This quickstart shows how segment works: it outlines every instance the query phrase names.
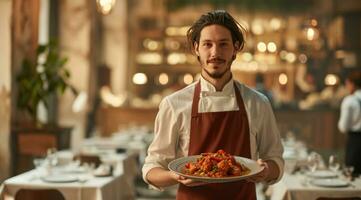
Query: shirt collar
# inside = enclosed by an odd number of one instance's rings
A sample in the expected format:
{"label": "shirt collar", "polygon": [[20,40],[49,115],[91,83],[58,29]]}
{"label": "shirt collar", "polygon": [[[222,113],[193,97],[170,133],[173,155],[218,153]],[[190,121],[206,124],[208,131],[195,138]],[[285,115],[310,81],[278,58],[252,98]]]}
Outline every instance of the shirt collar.
{"label": "shirt collar", "polygon": [[361,89],[359,89],[355,91],[354,94],[355,95],[361,97]]}
{"label": "shirt collar", "polygon": [[232,95],[234,92],[234,81],[232,77],[225,85],[222,90],[223,91],[216,91],[216,89],[211,83],[206,80],[201,76],[200,79],[201,88],[201,92],[221,93],[225,95]]}

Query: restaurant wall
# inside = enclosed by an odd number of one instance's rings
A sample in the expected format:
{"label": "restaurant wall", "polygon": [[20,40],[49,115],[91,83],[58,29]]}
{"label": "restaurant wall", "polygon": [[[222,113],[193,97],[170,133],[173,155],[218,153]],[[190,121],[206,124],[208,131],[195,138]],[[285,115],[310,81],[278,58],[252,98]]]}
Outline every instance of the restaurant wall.
{"label": "restaurant wall", "polygon": [[10,114],[11,106],[10,101],[11,79],[11,17],[12,0],[0,0],[0,31],[2,36],[0,38],[0,89],[0,153],[0,159],[2,162],[0,166],[0,183],[9,176],[10,164],[10,148],[9,144],[10,132]]}
{"label": "restaurant wall", "polygon": [[[90,1],[84,0],[65,0],[63,1],[59,1],[60,5],[59,28],[60,45],[62,50],[63,55],[69,59],[65,66],[69,69],[71,75],[70,82],[79,92],[84,92],[89,94],[89,77],[91,65],[91,24]],[[84,136],[86,119],[86,109],[79,112],[75,112],[71,109],[76,96],[71,92],[68,89],[60,99],[59,104],[59,123],[64,126],[69,126],[73,128],[72,133],[72,147],[74,148],[78,147],[80,142]]]}
{"label": "restaurant wall", "polygon": [[103,33],[102,40],[104,52],[104,62],[111,70],[111,81],[112,91],[117,94],[127,91],[127,84],[126,86],[128,75],[127,77],[129,65],[128,60],[128,39],[127,35],[128,35],[127,19],[128,15],[127,10],[127,1],[117,1],[111,13],[108,15],[102,17]]}

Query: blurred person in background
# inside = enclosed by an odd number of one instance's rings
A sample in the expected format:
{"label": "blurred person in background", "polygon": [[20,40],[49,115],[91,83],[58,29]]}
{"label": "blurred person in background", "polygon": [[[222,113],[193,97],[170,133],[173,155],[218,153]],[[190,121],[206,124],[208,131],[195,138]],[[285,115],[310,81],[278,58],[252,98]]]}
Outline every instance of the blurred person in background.
{"label": "blurred person in background", "polygon": [[268,90],[265,85],[264,78],[263,74],[259,73],[257,73],[256,76],[256,84],[255,89],[267,97],[271,104],[272,105],[274,105],[273,100],[273,96],[272,91]]}
{"label": "blurred person in background", "polygon": [[[258,92],[233,79],[230,67],[237,54],[244,46],[244,34],[245,30],[228,12],[221,10],[216,10],[203,15],[191,26],[187,33],[188,41],[197,57],[201,67],[201,76],[200,80],[164,98],[160,104],[155,123],[155,134],[154,139],[149,148],[142,171],[144,180],[149,184],[158,189],[180,183],[177,194],[177,199],[233,199],[256,200],[255,182],[275,183],[282,177],[284,162],[282,158],[283,149],[279,133],[271,105],[266,97]],[[257,160],[264,168],[261,172],[244,180],[226,183],[205,183],[186,178],[168,170],[168,163],[178,158],[193,155],[198,155],[205,152],[216,152],[220,148],[233,155]]]}
{"label": "blurred person in background", "polygon": [[348,90],[351,93],[343,99],[341,106],[340,116],[339,120],[338,125],[339,130],[343,133],[347,133],[347,139],[345,157],[345,162],[346,166],[353,166],[354,170],[353,174],[358,176],[361,172],[361,161],[360,157],[361,153],[361,71],[355,71],[350,73],[347,77],[345,81],[345,86]]}

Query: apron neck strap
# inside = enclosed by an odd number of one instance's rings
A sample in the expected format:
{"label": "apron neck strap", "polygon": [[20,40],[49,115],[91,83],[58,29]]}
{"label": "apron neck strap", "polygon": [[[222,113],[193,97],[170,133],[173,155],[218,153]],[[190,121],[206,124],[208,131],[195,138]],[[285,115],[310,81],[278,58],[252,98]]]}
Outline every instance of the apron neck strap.
{"label": "apron neck strap", "polygon": [[[198,106],[200,97],[201,85],[199,80],[197,84],[196,82],[195,88],[192,105],[192,117],[196,117],[198,113]],[[241,97],[240,92],[238,88],[236,83],[234,82],[233,81],[234,86],[235,94],[238,106],[241,111],[242,107],[244,110],[243,101]]]}

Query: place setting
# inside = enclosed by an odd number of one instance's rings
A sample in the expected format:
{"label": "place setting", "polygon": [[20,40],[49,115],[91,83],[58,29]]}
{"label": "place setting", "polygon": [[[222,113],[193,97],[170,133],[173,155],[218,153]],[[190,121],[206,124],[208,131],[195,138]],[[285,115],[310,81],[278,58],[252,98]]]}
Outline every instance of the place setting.
{"label": "place setting", "polygon": [[319,168],[320,162],[320,157],[317,153],[309,156],[307,161],[308,163],[309,171],[305,174],[307,181],[310,185],[320,187],[330,188],[351,187],[356,187],[352,182],[352,178],[349,177],[352,173],[343,173],[345,172],[352,171],[352,167],[344,166],[341,171],[341,165],[336,155],[330,155],[327,168]]}

